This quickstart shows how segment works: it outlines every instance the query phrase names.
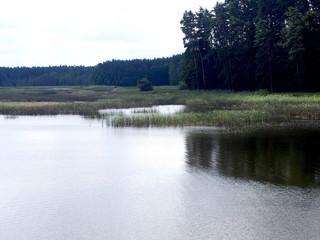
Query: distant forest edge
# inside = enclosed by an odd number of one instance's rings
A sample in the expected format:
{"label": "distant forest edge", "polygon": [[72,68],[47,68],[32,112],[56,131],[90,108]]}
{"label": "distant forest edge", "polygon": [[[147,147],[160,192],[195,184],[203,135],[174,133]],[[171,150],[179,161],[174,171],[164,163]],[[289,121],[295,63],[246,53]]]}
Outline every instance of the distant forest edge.
{"label": "distant forest edge", "polygon": [[300,91],[320,92],[320,0],[289,0],[285,1],[273,0],[226,0],[216,4],[212,10],[200,8],[198,12],[185,11],[181,21],[181,28],[184,35],[183,41],[185,49],[185,53],[167,58],[124,60],[117,60],[107,61],[92,67],[76,66],[32,67],[0,68],[0,86],[32,86],[85,85],[94,84],[101,85],[134,86],[139,79],[146,77],[155,85],[175,85],[183,81],[191,89],[223,89],[239,91],[265,89],[271,92]]}
{"label": "distant forest edge", "polygon": [[127,60],[114,60],[101,63],[94,67],[76,66],[61,66],[39,67],[16,67],[12,68],[8,67],[0,67],[0,86],[62,86],[85,85],[95,84],[98,85],[131,86],[135,86],[138,80],[145,77],[152,81],[153,85],[174,85],[178,84],[180,72],[180,67],[182,59],[182,55],[178,55],[168,58],[145,59]]}

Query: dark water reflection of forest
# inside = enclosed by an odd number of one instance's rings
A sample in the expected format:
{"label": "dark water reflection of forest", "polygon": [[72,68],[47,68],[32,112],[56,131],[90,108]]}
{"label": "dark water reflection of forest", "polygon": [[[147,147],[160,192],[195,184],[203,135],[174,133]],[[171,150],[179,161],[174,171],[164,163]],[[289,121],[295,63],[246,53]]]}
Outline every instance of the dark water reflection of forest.
{"label": "dark water reflection of forest", "polygon": [[267,182],[282,185],[291,185],[301,187],[320,186],[320,156],[319,152],[320,142],[320,131],[313,129],[302,129],[294,127],[285,127],[287,128],[267,129],[242,133],[222,133],[214,134],[203,131],[190,131],[186,136],[187,161],[189,166],[201,169],[208,172],[217,173],[230,177],[253,180],[261,182]]}
{"label": "dark water reflection of forest", "polygon": [[320,180],[319,171],[320,161],[318,151],[320,132],[308,128],[275,128],[257,131],[232,133],[204,127],[166,128],[117,128],[107,127],[99,120],[85,119],[79,116],[59,115],[57,116],[20,116],[16,118],[0,117],[0,190],[0,239],[11,240],[21,239],[28,240],[62,240],[133,239],[145,240],[154,239],[198,240],[211,239],[319,239],[320,233]]}

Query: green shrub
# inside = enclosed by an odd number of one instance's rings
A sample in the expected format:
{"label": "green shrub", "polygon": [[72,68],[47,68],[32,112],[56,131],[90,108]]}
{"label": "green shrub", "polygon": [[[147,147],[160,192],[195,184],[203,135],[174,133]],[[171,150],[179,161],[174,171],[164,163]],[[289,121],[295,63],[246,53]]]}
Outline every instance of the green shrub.
{"label": "green shrub", "polygon": [[153,87],[151,81],[150,82],[147,78],[143,78],[137,81],[137,86],[140,90],[141,91],[152,91],[153,89]]}
{"label": "green shrub", "polygon": [[260,89],[256,91],[257,94],[262,96],[266,96],[266,95],[270,94],[270,91],[267,89]]}
{"label": "green shrub", "polygon": [[179,89],[182,90],[187,90],[188,89],[188,85],[183,81],[180,81],[179,84]]}

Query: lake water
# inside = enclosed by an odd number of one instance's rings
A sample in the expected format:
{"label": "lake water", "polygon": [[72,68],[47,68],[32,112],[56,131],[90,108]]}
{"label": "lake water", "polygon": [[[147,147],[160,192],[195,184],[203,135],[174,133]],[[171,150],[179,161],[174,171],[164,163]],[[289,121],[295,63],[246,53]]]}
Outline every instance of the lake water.
{"label": "lake water", "polygon": [[176,114],[177,113],[182,112],[186,109],[186,105],[156,105],[158,106],[146,107],[129,108],[121,109],[103,109],[98,112],[101,113],[99,114],[108,116],[109,115],[128,115],[132,116],[137,115],[141,115],[153,113],[164,115]]}
{"label": "lake water", "polygon": [[0,115],[0,239],[49,240],[148,239],[195,239],[320,239],[320,162],[319,147],[320,131],[315,129],[286,127],[275,129],[268,129],[247,133],[225,133],[213,128],[115,128],[107,127],[101,121],[87,120],[78,116],[31,117],[27,116],[12,119]]}

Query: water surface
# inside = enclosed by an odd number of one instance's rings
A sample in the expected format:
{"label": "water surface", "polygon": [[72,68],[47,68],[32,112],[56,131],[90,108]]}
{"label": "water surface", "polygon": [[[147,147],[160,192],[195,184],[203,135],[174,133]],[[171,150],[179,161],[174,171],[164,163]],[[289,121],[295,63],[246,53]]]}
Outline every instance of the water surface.
{"label": "water surface", "polygon": [[148,107],[127,108],[121,109],[103,109],[99,110],[99,112],[102,116],[105,115],[127,115],[131,116],[136,115],[150,114],[154,113],[162,115],[166,115],[175,114],[181,112],[182,112],[186,109],[186,105],[154,105],[156,106]]}
{"label": "water surface", "polygon": [[117,128],[105,127],[100,121],[90,121],[77,116],[33,117],[20,117],[12,119],[0,116],[0,165],[0,239],[24,239],[28,240],[47,239],[178,239],[318,239],[320,235],[319,224],[320,220],[319,155],[317,151],[319,147],[319,132],[314,130],[290,128],[261,131],[242,134],[225,133],[209,128]]}

